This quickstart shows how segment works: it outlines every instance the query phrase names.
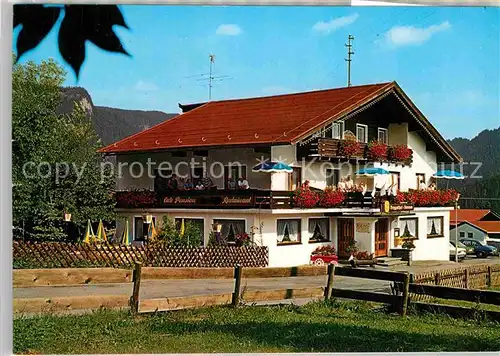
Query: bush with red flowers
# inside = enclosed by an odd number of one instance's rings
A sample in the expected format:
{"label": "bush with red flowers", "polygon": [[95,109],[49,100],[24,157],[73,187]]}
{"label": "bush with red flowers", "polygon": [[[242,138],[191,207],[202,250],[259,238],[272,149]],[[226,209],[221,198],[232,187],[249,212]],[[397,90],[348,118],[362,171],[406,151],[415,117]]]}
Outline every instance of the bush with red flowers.
{"label": "bush with red flowers", "polygon": [[389,147],[388,152],[387,151],[389,160],[394,161],[401,162],[405,162],[409,160],[412,157],[413,151],[405,145],[393,145]]}
{"label": "bush with red flowers", "polygon": [[369,143],[367,147],[367,157],[372,160],[375,161],[382,161],[386,159],[387,159],[387,155],[388,145],[383,142],[374,140]]}
{"label": "bush with red flowers", "polygon": [[313,251],[312,254],[313,255],[328,256],[332,256],[336,255],[336,250],[334,246],[332,245],[326,245],[324,246],[320,246]]}
{"label": "bush with red flowers", "polygon": [[340,205],[344,202],[346,197],[345,196],[344,192],[337,190],[336,190],[331,187],[327,187],[321,195],[320,198],[319,202],[319,206],[327,208],[336,207]]}
{"label": "bush with red flowers", "polygon": [[401,203],[405,202],[413,204],[416,207],[448,206],[453,205],[459,196],[458,192],[452,189],[446,190],[411,190],[407,192],[399,192],[396,198],[396,202]]}
{"label": "bush with red flowers", "polygon": [[353,257],[358,260],[373,260],[374,256],[374,253],[370,254],[366,251],[358,251],[353,254]]}
{"label": "bush with red flowers", "polygon": [[300,208],[313,208],[318,204],[320,197],[318,193],[310,189],[308,181],[305,181],[301,186],[294,191],[292,199],[293,205]]}
{"label": "bush with red flowers", "polygon": [[344,156],[349,157],[357,154],[361,150],[361,146],[359,142],[355,141],[347,140],[340,142],[339,152],[341,156]]}
{"label": "bush with red flowers", "polygon": [[153,191],[147,190],[132,190],[130,191],[122,191],[116,192],[116,196],[117,206],[131,208],[152,207],[156,204],[158,200],[157,193]]}

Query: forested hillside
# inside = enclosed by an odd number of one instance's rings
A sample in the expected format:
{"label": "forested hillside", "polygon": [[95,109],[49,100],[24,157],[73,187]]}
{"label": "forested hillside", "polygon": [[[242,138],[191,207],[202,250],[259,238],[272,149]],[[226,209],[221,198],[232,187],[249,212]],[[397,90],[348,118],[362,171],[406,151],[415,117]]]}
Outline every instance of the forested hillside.
{"label": "forested hillside", "polygon": [[461,200],[460,205],[465,208],[485,208],[494,210],[500,213],[500,127],[492,130],[485,130],[472,139],[456,138],[449,141],[450,143],[464,159],[465,163],[464,168],[464,174],[470,176],[480,163],[480,167],[475,174],[483,177],[482,179],[478,178],[470,177],[463,181],[449,183],[450,185],[459,190],[465,198]]}

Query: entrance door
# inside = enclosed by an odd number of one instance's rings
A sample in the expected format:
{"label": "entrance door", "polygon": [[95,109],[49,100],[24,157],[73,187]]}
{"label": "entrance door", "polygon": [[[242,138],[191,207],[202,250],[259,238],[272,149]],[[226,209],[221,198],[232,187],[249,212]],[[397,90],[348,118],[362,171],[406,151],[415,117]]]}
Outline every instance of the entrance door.
{"label": "entrance door", "polygon": [[354,240],[354,219],[350,218],[343,218],[338,220],[337,239],[338,249],[338,253],[339,257],[347,257],[350,255],[346,251],[350,243],[350,242]]}
{"label": "entrance door", "polygon": [[387,256],[388,252],[388,228],[389,226],[388,219],[379,219],[375,224],[375,257],[383,257]]}

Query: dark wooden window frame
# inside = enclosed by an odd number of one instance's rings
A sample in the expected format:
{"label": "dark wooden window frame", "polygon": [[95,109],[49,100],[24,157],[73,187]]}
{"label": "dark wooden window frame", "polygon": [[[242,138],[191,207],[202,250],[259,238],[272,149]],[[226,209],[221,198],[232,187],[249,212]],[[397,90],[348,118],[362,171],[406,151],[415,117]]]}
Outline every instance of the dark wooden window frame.
{"label": "dark wooden window frame", "polygon": [[441,234],[435,235],[431,235],[427,234],[427,238],[440,238],[444,237],[444,217],[442,216],[428,216],[427,219],[427,223],[429,219],[439,219],[441,222]]}
{"label": "dark wooden window frame", "polygon": [[278,237],[278,222],[281,221],[298,221],[298,241],[284,242],[279,242],[276,239],[277,243],[277,247],[278,246],[299,245],[302,244],[302,230],[301,232],[302,226],[302,219],[300,218],[288,218],[284,219],[277,219],[276,222],[276,234]]}

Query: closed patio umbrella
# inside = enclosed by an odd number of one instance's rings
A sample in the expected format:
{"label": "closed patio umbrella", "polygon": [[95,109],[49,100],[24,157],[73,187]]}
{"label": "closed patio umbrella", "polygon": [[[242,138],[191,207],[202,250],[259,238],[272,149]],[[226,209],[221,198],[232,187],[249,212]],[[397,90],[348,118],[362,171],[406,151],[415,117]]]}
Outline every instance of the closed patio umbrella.
{"label": "closed patio umbrella", "polygon": [[127,218],[126,222],[125,227],[122,238],[122,244],[126,245],[130,245],[132,241],[132,237],[130,231],[129,225],[129,221]]}
{"label": "closed patio umbrella", "polygon": [[84,239],[84,242],[89,244],[90,243],[94,241],[96,237],[93,231],[91,223],[89,218],[86,231]]}
{"label": "closed patio umbrella", "polygon": [[97,240],[100,241],[107,241],[107,237],[105,231],[102,221],[102,219],[100,219],[98,229]]}

